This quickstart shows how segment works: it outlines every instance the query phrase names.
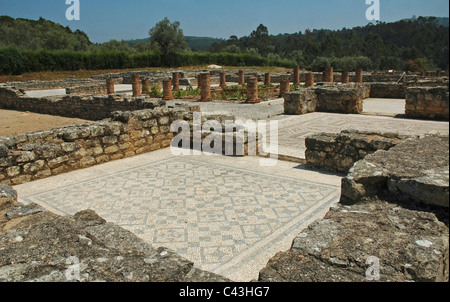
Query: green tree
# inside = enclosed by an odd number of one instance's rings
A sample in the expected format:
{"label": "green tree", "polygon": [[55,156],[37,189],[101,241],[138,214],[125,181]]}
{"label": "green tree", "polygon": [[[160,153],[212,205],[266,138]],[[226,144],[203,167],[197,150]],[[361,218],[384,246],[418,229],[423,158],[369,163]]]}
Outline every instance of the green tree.
{"label": "green tree", "polygon": [[167,17],[161,21],[156,24],[149,32],[150,37],[150,41],[156,44],[159,48],[163,55],[188,50],[187,44],[184,39],[183,31],[180,27],[180,23],[177,21],[171,23]]}

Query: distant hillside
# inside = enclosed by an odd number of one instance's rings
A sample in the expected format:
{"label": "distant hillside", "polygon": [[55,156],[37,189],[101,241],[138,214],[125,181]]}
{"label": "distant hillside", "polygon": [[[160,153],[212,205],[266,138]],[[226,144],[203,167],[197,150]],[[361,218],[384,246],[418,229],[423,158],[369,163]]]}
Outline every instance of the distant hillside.
{"label": "distant hillside", "polygon": [[62,50],[87,51],[92,44],[87,35],[83,32],[79,30],[73,31],[69,28],[45,19],[41,18],[39,20],[15,19],[8,16],[0,16],[0,48],[10,46],[15,46],[21,49],[28,49],[35,50],[39,49],[54,50]]}
{"label": "distant hillside", "polygon": [[408,19],[404,19],[403,21],[416,21],[420,19],[421,18],[428,19],[430,18],[434,18],[436,23],[438,26],[442,26],[449,27],[449,21],[450,19],[447,17],[420,17],[418,18],[414,16],[413,17]]}
{"label": "distant hillside", "polygon": [[[190,49],[194,51],[207,51],[210,49],[211,45],[215,43],[219,43],[225,41],[225,40],[217,38],[206,37],[186,36],[185,35],[185,40],[187,43]],[[125,41],[131,46],[134,46],[142,42],[146,42],[150,39],[148,38],[144,38],[146,39],[137,39]]]}

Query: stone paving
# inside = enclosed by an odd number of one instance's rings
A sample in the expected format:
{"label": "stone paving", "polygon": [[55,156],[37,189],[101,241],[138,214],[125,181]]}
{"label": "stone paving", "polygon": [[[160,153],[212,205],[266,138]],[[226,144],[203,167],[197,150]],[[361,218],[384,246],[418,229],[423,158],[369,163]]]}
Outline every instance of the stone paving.
{"label": "stone paving", "polygon": [[258,273],[275,253],[289,249],[293,239],[299,232],[315,220],[320,219],[339,198],[341,176],[309,170],[296,164],[278,161],[277,165],[272,167],[260,167],[258,157],[192,156],[174,157],[169,148],[135,157],[65,174],[15,187],[22,202],[35,202],[58,214],[72,214],[85,209],[92,209],[105,219],[126,228],[156,247],[162,246],[167,247],[195,263],[199,268],[219,274],[236,281],[249,281],[258,277]]}
{"label": "stone paving", "polygon": [[350,129],[365,131],[391,132],[403,135],[423,135],[427,133],[436,133],[449,134],[449,122],[444,122],[408,119],[380,116],[376,116],[324,113],[317,112],[299,116],[279,116],[277,119],[279,123],[278,148],[279,155],[283,155],[296,158],[305,159],[305,138],[311,135],[324,132],[333,133],[338,133],[343,130]]}

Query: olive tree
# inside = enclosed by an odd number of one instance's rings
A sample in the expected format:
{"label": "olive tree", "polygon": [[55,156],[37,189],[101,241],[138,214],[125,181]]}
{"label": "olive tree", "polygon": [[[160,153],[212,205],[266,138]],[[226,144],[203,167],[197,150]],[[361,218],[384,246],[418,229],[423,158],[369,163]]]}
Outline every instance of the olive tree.
{"label": "olive tree", "polygon": [[158,46],[159,50],[165,55],[169,53],[173,53],[186,50],[188,49],[186,41],[184,39],[183,31],[180,27],[180,22],[176,21],[172,23],[167,17],[161,21],[156,24],[149,32],[151,42]]}

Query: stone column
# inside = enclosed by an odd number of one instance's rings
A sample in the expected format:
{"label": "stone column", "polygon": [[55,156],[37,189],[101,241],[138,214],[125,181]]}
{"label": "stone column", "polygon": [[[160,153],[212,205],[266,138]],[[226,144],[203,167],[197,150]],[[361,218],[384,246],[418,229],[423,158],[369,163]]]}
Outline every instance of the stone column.
{"label": "stone column", "polygon": [[179,74],[178,72],[174,72],[172,75],[172,81],[173,91],[177,91],[180,90],[179,79]]}
{"label": "stone column", "polygon": [[165,79],[167,80],[163,80],[163,100],[173,100],[174,98],[172,92],[172,80],[170,79]]}
{"label": "stone column", "polygon": [[355,74],[355,80],[354,82],[358,83],[362,83],[363,81],[363,71],[364,70],[360,69],[356,71]]}
{"label": "stone column", "polygon": [[141,95],[140,78],[139,74],[133,74],[132,77],[132,85],[133,97],[140,97]]}
{"label": "stone column", "polygon": [[238,75],[238,84],[240,85],[244,85],[245,83],[245,77],[244,72],[243,70],[239,70]]}
{"label": "stone column", "polygon": [[115,94],[114,81],[112,78],[108,78],[106,81],[106,87],[108,96],[109,95]]}
{"label": "stone column", "polygon": [[202,75],[203,74],[199,74],[198,76],[197,74],[197,85],[198,89],[201,89]]}
{"label": "stone column", "polygon": [[280,83],[280,92],[279,97],[281,98],[283,97],[285,93],[290,92],[290,81],[288,80],[281,80]]}
{"label": "stone column", "polygon": [[312,72],[308,72],[310,73],[305,74],[305,85],[306,87],[310,87],[314,86],[315,79],[314,77],[314,73]]}
{"label": "stone column", "polygon": [[246,103],[252,103],[250,104],[260,103],[260,101],[258,95],[258,79],[255,77],[253,77],[248,80],[247,93],[247,98]]}
{"label": "stone column", "polygon": [[205,73],[201,75],[201,97],[200,101],[203,102],[208,102],[212,101],[211,93],[210,80],[210,75],[209,73]]}
{"label": "stone column", "polygon": [[227,86],[226,81],[226,73],[224,72],[220,72],[220,87],[222,87],[222,88]]}
{"label": "stone column", "polygon": [[332,67],[325,69],[325,77],[324,81],[327,82],[333,83],[334,79],[334,68]]}
{"label": "stone column", "polygon": [[299,66],[295,66],[293,72],[293,84],[296,85],[300,85],[300,68]]}
{"label": "stone column", "polygon": [[142,94],[149,94],[150,90],[150,83],[148,78],[142,80]]}
{"label": "stone column", "polygon": [[267,86],[271,85],[271,77],[270,73],[265,73],[264,78],[264,85]]}
{"label": "stone column", "polygon": [[344,84],[345,84],[349,83],[349,72],[345,71],[343,71],[341,75],[341,83]]}

